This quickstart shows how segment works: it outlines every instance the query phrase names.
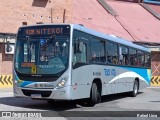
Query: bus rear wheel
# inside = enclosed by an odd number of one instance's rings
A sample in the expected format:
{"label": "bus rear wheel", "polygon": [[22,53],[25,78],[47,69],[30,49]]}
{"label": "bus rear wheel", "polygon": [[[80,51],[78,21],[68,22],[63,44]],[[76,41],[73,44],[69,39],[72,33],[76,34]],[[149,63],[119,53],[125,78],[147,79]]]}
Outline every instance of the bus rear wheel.
{"label": "bus rear wheel", "polygon": [[138,88],[139,84],[137,80],[135,80],[133,86],[133,91],[131,92],[131,96],[134,97],[136,97],[138,93]]}
{"label": "bus rear wheel", "polygon": [[88,103],[89,106],[93,106],[101,101],[101,94],[98,89],[98,87],[96,83],[92,83],[91,91],[90,98],[88,102]]}

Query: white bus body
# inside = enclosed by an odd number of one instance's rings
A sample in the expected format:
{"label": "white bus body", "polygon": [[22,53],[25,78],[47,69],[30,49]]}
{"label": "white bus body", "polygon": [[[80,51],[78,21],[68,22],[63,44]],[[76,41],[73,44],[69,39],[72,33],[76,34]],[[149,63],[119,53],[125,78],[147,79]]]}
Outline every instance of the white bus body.
{"label": "white bus body", "polygon": [[[61,25],[53,24],[43,24],[45,25],[40,25],[21,27],[18,32],[17,37],[15,54],[13,71],[14,81],[14,96],[19,97],[29,97],[37,99],[41,99],[50,100],[54,99],[61,100],[74,100],[78,99],[89,98],[91,103],[93,104],[97,103],[100,96],[131,91],[131,95],[132,93],[135,97],[139,89],[142,89],[149,86],[151,73],[150,69],[149,60],[150,51],[146,48],[132,43],[117,37],[100,33],[85,27],[81,25],[71,24],[59,24]],[[133,60],[134,57],[138,59],[143,63],[136,63],[136,60]],[[66,57],[67,54],[69,56],[63,60],[62,57]],[[53,58],[53,62],[49,61]],[[92,53],[95,49],[95,54]],[[135,86],[135,80],[137,84]],[[54,74],[52,77],[52,73]]]}

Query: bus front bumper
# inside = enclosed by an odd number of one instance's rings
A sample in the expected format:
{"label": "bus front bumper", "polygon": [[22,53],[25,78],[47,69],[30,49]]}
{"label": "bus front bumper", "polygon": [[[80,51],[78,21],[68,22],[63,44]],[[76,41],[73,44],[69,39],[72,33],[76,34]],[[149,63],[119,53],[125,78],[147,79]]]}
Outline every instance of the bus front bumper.
{"label": "bus front bumper", "polygon": [[72,88],[72,86],[67,86],[65,87],[64,87],[60,89],[38,89],[28,88],[14,87],[13,92],[14,90],[14,96],[17,97],[30,97],[34,99],[50,99],[65,100],[72,100],[71,92],[70,92]]}

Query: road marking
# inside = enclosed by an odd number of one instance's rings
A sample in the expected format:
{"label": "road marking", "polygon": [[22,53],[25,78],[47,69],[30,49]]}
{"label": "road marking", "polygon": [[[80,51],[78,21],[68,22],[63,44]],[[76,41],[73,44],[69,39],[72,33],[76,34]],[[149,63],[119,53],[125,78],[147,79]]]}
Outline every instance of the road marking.
{"label": "road marking", "polygon": [[160,86],[154,87],[151,86],[146,88],[153,88],[158,89],[159,88],[160,90]]}

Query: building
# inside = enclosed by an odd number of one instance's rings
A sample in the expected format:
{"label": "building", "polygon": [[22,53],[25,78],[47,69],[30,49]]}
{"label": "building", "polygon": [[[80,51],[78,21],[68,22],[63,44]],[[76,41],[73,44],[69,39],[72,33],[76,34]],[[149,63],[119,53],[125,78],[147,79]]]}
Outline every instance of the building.
{"label": "building", "polygon": [[[13,51],[10,53],[6,52],[5,46],[7,45],[7,41],[11,42],[13,49],[14,47],[16,33],[19,27],[23,25],[28,25],[44,23],[72,23],[83,24],[83,25],[101,32],[118,36],[138,44],[144,45],[148,47],[153,50],[152,55],[154,59],[152,59],[153,78],[159,76],[160,76],[160,59],[159,61],[160,52],[159,54],[160,48],[160,20],[154,15],[160,15],[160,12],[153,15],[152,10],[149,10],[150,6],[148,8],[144,7],[149,4],[143,3],[136,3],[135,0],[101,0],[43,0],[13,0],[15,1],[9,0],[1,0],[0,3],[1,8],[0,9],[0,19],[1,17],[0,24],[0,75],[11,75],[12,71],[12,65]],[[139,0],[136,2],[145,2],[149,3],[151,0]],[[156,85],[160,85],[160,79]],[[157,78],[155,83],[154,79],[154,86],[157,81]]]}
{"label": "building", "polygon": [[15,41],[16,33],[19,27],[23,25],[29,25],[43,23],[72,23],[72,4],[73,4],[72,0],[59,0],[61,1],[53,0],[14,0],[16,1],[8,0],[1,0],[0,3],[1,8],[0,9],[0,35],[0,75],[11,75],[12,71],[12,66],[13,50],[11,53],[7,53],[5,47],[5,46],[7,42],[8,41],[14,45]]}

